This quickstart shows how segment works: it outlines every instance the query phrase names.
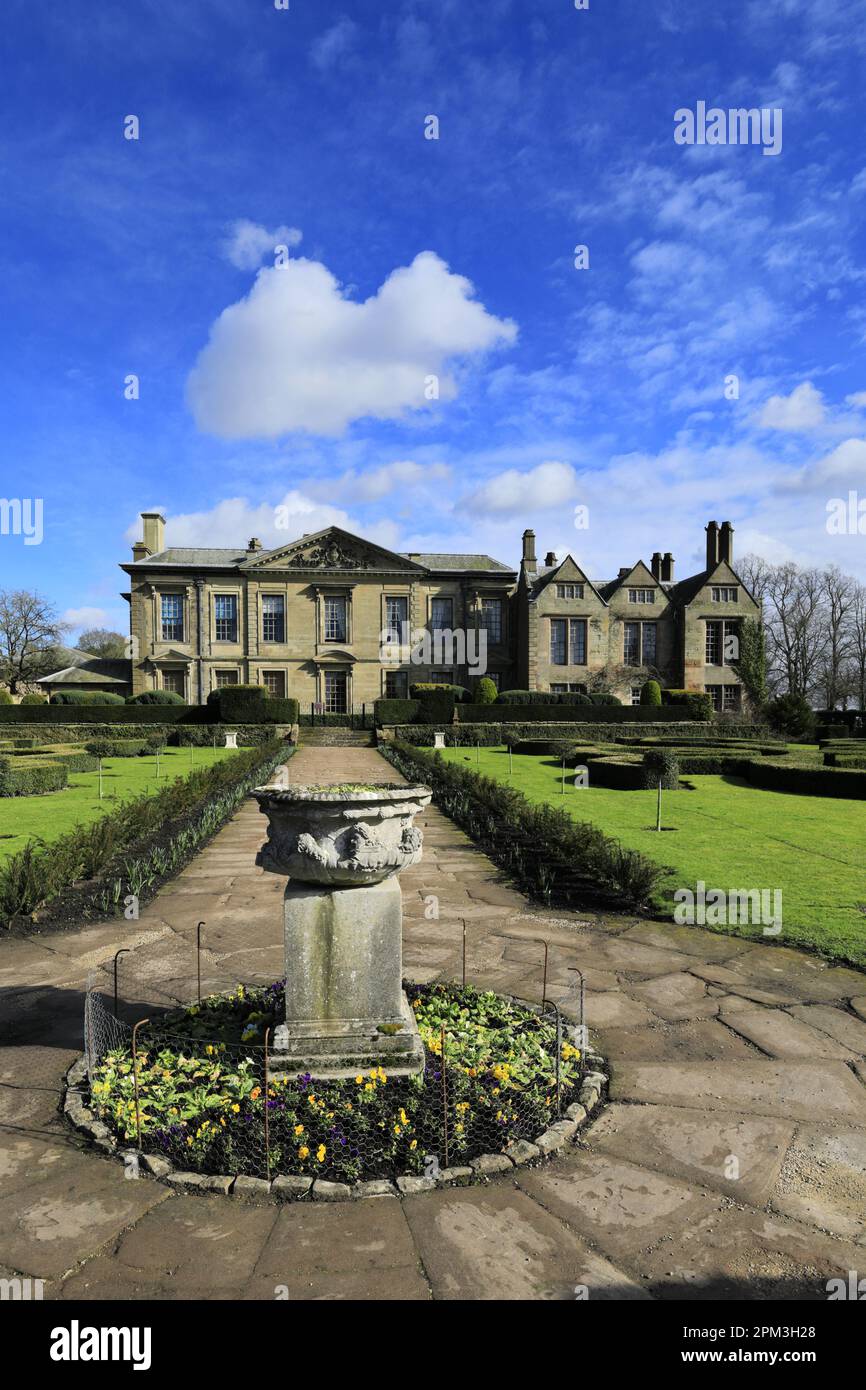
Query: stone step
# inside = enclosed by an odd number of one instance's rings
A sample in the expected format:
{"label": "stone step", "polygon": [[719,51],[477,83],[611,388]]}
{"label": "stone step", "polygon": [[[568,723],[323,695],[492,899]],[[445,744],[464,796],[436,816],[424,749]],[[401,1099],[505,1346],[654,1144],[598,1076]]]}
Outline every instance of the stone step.
{"label": "stone step", "polygon": [[301,726],[299,733],[299,745],[318,747],[369,747],[373,745],[374,737],[372,730],[362,730],[340,727],[318,726]]}

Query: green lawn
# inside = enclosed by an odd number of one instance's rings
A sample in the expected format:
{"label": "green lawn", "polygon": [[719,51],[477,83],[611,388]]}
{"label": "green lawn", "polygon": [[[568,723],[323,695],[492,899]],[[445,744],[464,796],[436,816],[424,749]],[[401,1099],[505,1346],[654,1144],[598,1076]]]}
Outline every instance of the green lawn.
{"label": "green lawn", "polygon": [[[531,800],[563,806],[577,819],[590,821],[629,848],[638,849],[675,872],[661,891],[655,906],[672,911],[674,890],[704,881],[708,889],[783,889],[783,929],[776,941],[813,946],[830,956],[866,965],[866,801],[811,797],[763,790],[717,776],[687,776],[696,789],[663,793],[663,834],[656,833],[656,792],[591,788],[575,790],[567,769],[565,795],[560,790],[561,767],[548,756],[514,756],[512,778],[505,749],[480,749],[476,764],[476,751],[453,747],[442,752],[446,759],[514,785]],[[761,938],[762,928],[751,924],[729,928],[737,934]]]}
{"label": "green lawn", "polygon": [[206,767],[233,755],[232,750],[194,747],[192,760],[189,748],[166,748],[160,756],[160,779],[156,778],[156,758],[152,755],[104,759],[103,764],[103,800],[98,795],[98,773],[70,773],[68,786],[64,790],[40,795],[0,798],[0,859],[19,851],[29,839],[55,840],[75,827],[109,813],[118,804],[146,792],[155,792],[168,781],[187,776],[193,770]]}

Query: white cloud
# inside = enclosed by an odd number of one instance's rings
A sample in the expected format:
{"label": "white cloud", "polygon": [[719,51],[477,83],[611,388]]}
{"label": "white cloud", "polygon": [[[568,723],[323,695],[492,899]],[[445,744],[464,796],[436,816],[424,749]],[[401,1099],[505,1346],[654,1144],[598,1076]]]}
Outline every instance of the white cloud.
{"label": "white cloud", "polygon": [[390,463],[363,473],[349,471],[327,485],[328,492],[366,502],[378,500],[390,495],[402,495],[411,489],[413,503],[417,501],[420,491],[432,484],[442,483],[451,477],[451,468],[444,464],[423,465],[407,460]]}
{"label": "white cloud", "polygon": [[758,423],[763,428],[785,431],[804,432],[819,428],[825,423],[826,411],[822,395],[808,380],[794,389],[790,396],[775,395],[769,398],[759,416]]}
{"label": "white cloud", "polygon": [[105,609],[94,607],[82,606],[84,607],[67,609],[62,615],[62,621],[69,624],[72,629],[79,629],[110,626],[111,619],[109,614]]}
{"label": "white cloud", "polygon": [[223,244],[223,253],[231,263],[241,270],[257,270],[266,255],[273,257],[277,246],[295,247],[302,241],[302,232],[296,228],[280,225],[272,230],[246,219],[239,219],[232,224],[229,234]]}
{"label": "white cloud", "polygon": [[[257,536],[266,550],[285,545],[308,533],[314,533],[330,525],[370,538],[389,548],[399,548],[399,527],[389,519],[373,524],[359,522],[342,508],[316,500],[297,490],[289,490],[275,502],[252,502],[246,497],[226,498],[208,510],[166,517],[166,547],[222,547],[245,551],[249,538]],[[137,536],[141,524],[134,523],[129,532]]]}
{"label": "white cloud", "polygon": [[222,312],[187,381],[187,396],[199,428],[225,438],[275,438],[296,430],[334,436],[360,418],[397,419],[411,409],[429,408],[427,378],[438,377],[440,399],[454,399],[458,389],[448,363],[516,340],[516,325],[489,314],[473,296],[473,284],[455,273],[432,251],[421,252],[410,265],[396,269],[375,294],[361,304],[351,300],[325,265],[303,258],[260,271],[248,296]]}
{"label": "white cloud", "polygon": [[353,48],[358,31],[358,25],[347,16],[343,16],[331,27],[324,32],[311,46],[310,55],[313,65],[322,72],[331,68]]}
{"label": "white cloud", "polygon": [[577,488],[577,477],[571,465],[555,461],[547,461],[525,472],[515,469],[509,469],[491,479],[463,500],[463,506],[495,514],[524,514],[529,510],[536,511],[559,506],[574,498]]}

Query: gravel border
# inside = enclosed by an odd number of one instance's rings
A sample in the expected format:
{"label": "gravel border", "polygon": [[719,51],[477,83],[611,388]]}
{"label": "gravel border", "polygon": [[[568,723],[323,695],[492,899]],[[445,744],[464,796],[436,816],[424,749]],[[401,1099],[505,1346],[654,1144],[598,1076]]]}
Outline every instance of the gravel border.
{"label": "gravel border", "polygon": [[567,1107],[564,1117],[552,1123],[531,1142],[521,1138],[499,1154],[483,1154],[466,1165],[441,1169],[436,1177],[402,1174],[394,1180],[360,1180],[352,1184],[283,1174],[269,1181],[245,1175],[209,1175],[177,1169],[168,1159],[154,1154],[139,1154],[136,1149],[120,1147],[106,1124],[97,1118],[84,1101],[87,1077],[86,1057],[79,1057],[67,1071],[63,1110],[70,1123],[104,1153],[122,1159],[131,1176],[142,1168],[152,1177],[173,1188],[185,1191],[214,1192],[239,1198],[330,1201],[414,1195],[444,1187],[464,1186],[483,1181],[525,1165],[539,1162],[577,1140],[581,1130],[600,1107],[607,1093],[608,1078],[602,1057],[586,1049],[586,1062],[591,1068],[583,1077],[578,1100]]}

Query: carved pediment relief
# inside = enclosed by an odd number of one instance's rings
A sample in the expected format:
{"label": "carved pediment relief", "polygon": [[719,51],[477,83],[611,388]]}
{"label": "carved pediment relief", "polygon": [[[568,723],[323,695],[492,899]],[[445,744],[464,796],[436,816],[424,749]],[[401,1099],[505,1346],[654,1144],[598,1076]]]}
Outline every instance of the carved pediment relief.
{"label": "carved pediment relief", "polygon": [[272,551],[256,560],[249,568],[258,570],[277,569],[283,570],[353,572],[369,570],[401,570],[418,573],[424,568],[403,557],[332,526],[321,532],[301,539],[282,549]]}

